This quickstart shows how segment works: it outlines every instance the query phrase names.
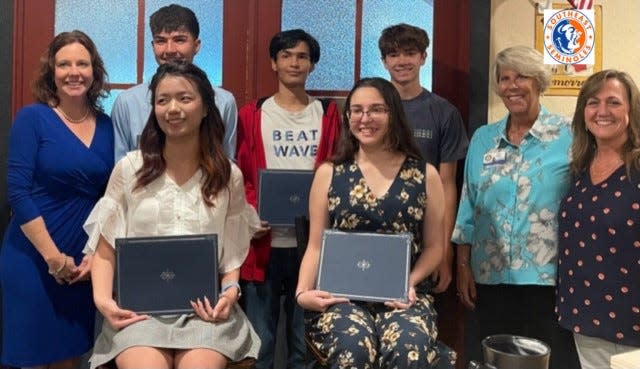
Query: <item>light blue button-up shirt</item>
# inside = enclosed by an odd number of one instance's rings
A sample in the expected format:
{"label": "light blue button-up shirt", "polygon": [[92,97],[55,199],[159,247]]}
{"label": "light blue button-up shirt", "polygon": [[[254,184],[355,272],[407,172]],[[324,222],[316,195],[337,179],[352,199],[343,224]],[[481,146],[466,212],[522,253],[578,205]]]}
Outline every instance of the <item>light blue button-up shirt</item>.
{"label": "light blue button-up shirt", "polygon": [[518,145],[511,144],[506,135],[508,116],[496,123],[483,126],[476,131],[471,140],[465,166],[464,182],[452,242],[471,245],[471,266],[476,283],[486,284],[516,284],[555,285],[557,253],[557,212],[561,199],[568,189],[571,136],[571,122],[565,116],[550,113],[542,107],[540,113],[533,126]]}
{"label": "light blue button-up shirt", "polygon": [[[114,155],[116,162],[123,157],[130,151],[137,149],[139,144],[139,138],[152,110],[151,99],[151,94],[149,90],[149,83],[142,83],[120,93],[114,103],[111,114],[114,128]],[[215,98],[215,103],[219,110],[225,127],[224,150],[229,158],[235,158],[236,142],[237,108],[234,96],[228,91],[214,86]]]}

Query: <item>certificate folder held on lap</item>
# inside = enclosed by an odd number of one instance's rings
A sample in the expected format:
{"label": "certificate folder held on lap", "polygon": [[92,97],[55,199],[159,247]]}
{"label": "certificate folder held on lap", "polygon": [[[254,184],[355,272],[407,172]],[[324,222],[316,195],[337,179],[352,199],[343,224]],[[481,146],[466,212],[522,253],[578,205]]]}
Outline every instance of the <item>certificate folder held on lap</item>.
{"label": "certificate folder held on lap", "polygon": [[207,296],[213,307],[217,301],[219,289],[217,261],[217,234],[201,235],[169,236],[116,239],[116,281],[115,285],[116,301],[121,308],[147,314],[177,314],[194,312],[189,302]]}
{"label": "certificate folder held on lap", "polygon": [[329,292],[336,297],[346,297],[352,300],[380,302],[394,300],[407,301],[408,281],[410,265],[410,251],[412,236],[408,234],[352,233],[329,230],[325,230],[323,236],[318,277],[317,289]]}
{"label": "certificate folder held on lap", "polygon": [[293,227],[295,223],[295,218],[301,216],[308,217],[309,192],[313,178],[313,171],[309,170],[286,170],[264,169],[259,172],[258,210],[261,220],[268,221],[271,226],[288,227]]}

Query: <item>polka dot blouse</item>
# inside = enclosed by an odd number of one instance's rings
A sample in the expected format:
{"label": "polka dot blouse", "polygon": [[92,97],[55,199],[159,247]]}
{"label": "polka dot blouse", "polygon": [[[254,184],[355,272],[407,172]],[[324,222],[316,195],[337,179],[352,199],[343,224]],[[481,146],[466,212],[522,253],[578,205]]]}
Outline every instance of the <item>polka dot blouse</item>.
{"label": "polka dot blouse", "polygon": [[559,225],[558,292],[557,309],[561,325],[575,333],[601,338],[614,343],[640,347],[640,176],[635,176],[631,182],[622,165],[610,177],[598,184],[593,184],[587,171],[578,178],[562,201],[558,215]]}

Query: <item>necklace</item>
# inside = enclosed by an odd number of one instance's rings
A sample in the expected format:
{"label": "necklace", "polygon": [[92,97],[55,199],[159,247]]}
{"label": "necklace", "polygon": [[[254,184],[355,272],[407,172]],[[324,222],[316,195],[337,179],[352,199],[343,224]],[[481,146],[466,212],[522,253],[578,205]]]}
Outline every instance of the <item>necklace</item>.
{"label": "necklace", "polygon": [[78,119],[74,119],[72,118],[68,115],[66,113],[60,106],[56,106],[54,109],[63,115],[64,118],[71,123],[77,124],[80,123],[84,122],[87,118],[90,112],[89,108],[86,109],[85,113],[82,117]]}
{"label": "necklace", "polygon": [[604,161],[606,160],[592,161],[592,162],[589,168],[589,172],[591,177],[594,182],[598,183],[603,180],[607,178],[614,172],[618,169],[623,162],[622,158],[613,158],[615,159]]}

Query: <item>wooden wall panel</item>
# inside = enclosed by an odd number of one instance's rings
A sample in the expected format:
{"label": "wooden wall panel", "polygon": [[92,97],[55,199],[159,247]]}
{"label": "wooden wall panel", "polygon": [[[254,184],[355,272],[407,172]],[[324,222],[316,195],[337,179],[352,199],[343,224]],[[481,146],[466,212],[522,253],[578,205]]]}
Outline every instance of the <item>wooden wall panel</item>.
{"label": "wooden wall panel", "polygon": [[55,0],[21,0],[14,2],[13,66],[12,101],[12,117],[19,108],[33,101],[30,84],[39,61],[40,57],[53,37],[54,29],[54,20]]}
{"label": "wooden wall panel", "polygon": [[271,69],[268,47],[271,38],[281,27],[281,0],[225,0],[224,7],[224,35],[223,58],[223,86],[235,95],[238,107],[255,98],[273,94],[277,88],[277,80],[275,74]]}
{"label": "wooden wall panel", "polygon": [[[469,119],[470,55],[470,27],[471,23],[470,0],[434,0],[434,34],[438,39],[432,40],[433,64],[433,91],[439,95],[445,98],[458,108],[467,127]],[[464,318],[465,310],[456,295],[455,262],[454,256],[454,278],[449,287],[444,293],[435,295],[436,301],[436,306],[439,316],[438,322],[440,339],[455,350],[458,354],[457,369],[466,368],[464,350],[464,335],[465,329]],[[458,166],[458,174],[462,173],[463,161],[459,161]],[[458,188],[461,188],[461,175],[458,175]]]}

